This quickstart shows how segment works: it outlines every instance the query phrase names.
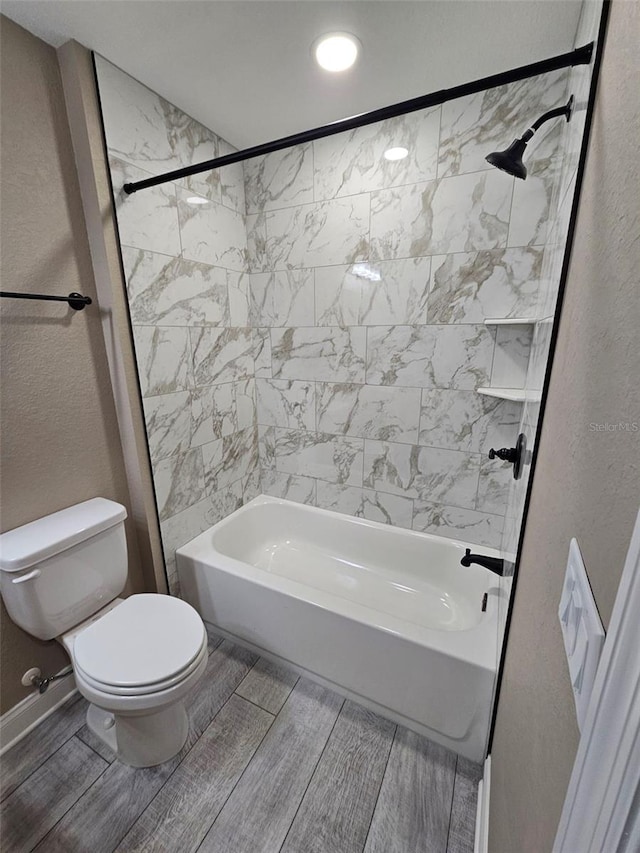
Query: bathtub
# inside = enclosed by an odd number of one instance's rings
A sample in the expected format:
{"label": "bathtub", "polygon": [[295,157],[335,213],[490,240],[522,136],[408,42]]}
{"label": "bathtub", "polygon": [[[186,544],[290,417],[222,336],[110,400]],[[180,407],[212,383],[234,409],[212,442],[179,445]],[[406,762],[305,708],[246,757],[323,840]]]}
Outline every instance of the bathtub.
{"label": "bathtub", "polygon": [[[273,660],[287,663],[306,675],[476,762],[485,757],[496,671],[499,579],[483,568],[459,566],[466,544],[261,495],[177,550],[177,565],[184,597],[223,634]],[[481,552],[497,556],[492,549],[480,548]]]}

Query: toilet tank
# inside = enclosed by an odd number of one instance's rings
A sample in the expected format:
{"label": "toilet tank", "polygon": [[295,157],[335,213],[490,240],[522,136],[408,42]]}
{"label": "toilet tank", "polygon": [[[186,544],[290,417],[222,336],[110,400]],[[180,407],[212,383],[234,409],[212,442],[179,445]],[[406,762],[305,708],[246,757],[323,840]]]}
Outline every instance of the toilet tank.
{"label": "toilet tank", "polygon": [[103,498],[95,498],[52,514],[0,535],[0,590],[7,610],[13,621],[30,634],[43,640],[51,639],[64,633],[100,610],[121,593],[127,580],[127,552],[124,525],[127,513],[122,505]]}

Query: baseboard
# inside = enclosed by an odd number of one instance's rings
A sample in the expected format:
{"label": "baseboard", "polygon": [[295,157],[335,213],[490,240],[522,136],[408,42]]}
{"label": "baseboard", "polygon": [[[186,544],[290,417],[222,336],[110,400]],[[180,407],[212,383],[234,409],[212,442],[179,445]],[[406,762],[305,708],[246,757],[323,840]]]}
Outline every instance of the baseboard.
{"label": "baseboard", "polygon": [[0,756],[8,750],[51,714],[72,695],[78,691],[73,674],[71,671],[67,675],[52,683],[46,692],[42,695],[35,691],[0,717]]}
{"label": "baseboard", "polygon": [[485,759],[483,779],[479,782],[477,803],[474,853],[488,853],[489,810],[490,787],[491,771],[491,755]]}

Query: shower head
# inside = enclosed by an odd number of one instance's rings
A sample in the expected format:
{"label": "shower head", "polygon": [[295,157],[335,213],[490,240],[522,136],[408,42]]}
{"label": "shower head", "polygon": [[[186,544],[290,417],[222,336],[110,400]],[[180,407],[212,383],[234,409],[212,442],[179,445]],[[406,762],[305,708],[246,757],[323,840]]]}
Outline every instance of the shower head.
{"label": "shower head", "polygon": [[527,174],[527,170],[522,160],[522,156],[526,148],[527,142],[523,137],[514,140],[507,149],[490,153],[485,159],[488,163],[505,172],[518,178],[525,179]]}
{"label": "shower head", "polygon": [[522,160],[527,144],[542,124],[554,117],[564,116],[569,122],[573,105],[573,95],[565,106],[549,111],[542,116],[531,125],[520,138],[516,138],[509,147],[501,151],[493,152],[486,156],[486,161],[497,168],[511,175],[524,180],[527,175],[527,170]]}

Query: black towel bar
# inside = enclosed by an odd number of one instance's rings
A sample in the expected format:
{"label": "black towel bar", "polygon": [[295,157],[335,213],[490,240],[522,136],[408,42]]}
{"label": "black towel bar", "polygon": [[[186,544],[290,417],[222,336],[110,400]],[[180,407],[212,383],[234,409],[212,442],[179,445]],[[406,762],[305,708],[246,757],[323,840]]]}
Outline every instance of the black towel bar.
{"label": "black towel bar", "polygon": [[73,292],[66,296],[59,296],[39,294],[35,294],[12,292],[0,291],[0,297],[41,300],[50,301],[60,301],[67,302],[72,309],[77,310],[83,310],[86,305],[92,304],[92,298]]}

